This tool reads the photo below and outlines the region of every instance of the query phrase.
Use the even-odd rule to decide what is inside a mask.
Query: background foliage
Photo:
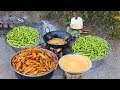
[[[99,34],[101,31],[102,29],[102,34],[107,32],[109,31],[108,35],[110,35],[112,37],[120,36],[120,34],[117,32],[120,32],[120,11],[78,11],[79,17],[81,17],[83,20],[85,29],[87,27],[91,29],[93,30],[91,31],[97,31]],[[47,20],[51,20],[57,22],[57,24],[63,27],[63,28],[69,25],[70,23],[71,18],[73,17],[72,15],[72,11],[0,11],[0,16],[1,18],[7,14],[12,14],[10,15],[20,17],[24,16],[28,16],[30,21],[34,21]]]

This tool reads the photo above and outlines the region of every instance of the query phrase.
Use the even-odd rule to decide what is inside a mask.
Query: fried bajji
[[[21,61],[20,63],[19,61],[16,65],[16,70],[19,70],[22,65]]]
[[[40,63],[34,60],[28,60],[35,65],[39,65],[40,67]]]
[[[46,59],[46,56],[42,53],[38,53],[38,54],[41,58]]]
[[[37,74],[38,72],[39,71],[34,71],[27,74],[31,76],[32,76]]]
[[[23,74],[27,74],[29,72],[33,69],[35,68],[31,66],[27,67],[24,71]]]
[[[23,50],[15,56],[13,57],[12,62],[13,68],[17,70],[19,72],[26,75],[33,75],[31,76],[36,75],[41,75],[49,72],[55,69],[56,69],[57,65],[57,61],[55,55],[50,52],[47,50],[35,48],[30,48]]]

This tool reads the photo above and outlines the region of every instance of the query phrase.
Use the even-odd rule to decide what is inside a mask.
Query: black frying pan
[[[48,27],[47,26],[45,29],[45,32],[47,28],[49,29],[49,32],[46,32],[46,33],[43,37],[43,38],[45,42],[49,47],[58,48],[63,48],[67,46],[69,43],[70,45],[71,40],[71,36],[72,38],[71,34],[67,33],[69,32],[61,31],[50,31],[50,28]],[[48,44],[47,42],[53,38],[61,38],[67,41],[67,44],[63,45],[56,45]]]

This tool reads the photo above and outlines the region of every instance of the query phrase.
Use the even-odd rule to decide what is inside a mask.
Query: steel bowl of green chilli
[[[39,45],[40,39],[40,32],[38,31],[39,30],[30,26],[22,25],[18,25],[20,26],[14,26],[11,31],[8,32],[6,36],[6,40],[7,44],[11,46],[13,49],[14,50],[17,52],[23,49],[31,47],[35,47],[35,46]]]
[[[110,50],[110,46],[107,41],[102,38],[97,36],[88,35],[86,36],[79,36],[75,42],[73,43],[72,47],[73,53],[78,54],[84,55],[88,57],[92,62],[92,68],[95,68],[99,66],[103,63],[105,59],[109,54],[111,49]]]

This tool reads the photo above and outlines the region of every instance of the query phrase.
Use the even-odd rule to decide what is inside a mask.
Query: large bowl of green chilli
[[[19,51],[23,49],[31,47],[35,47],[35,46],[39,45],[40,39],[40,34],[39,30],[30,26],[22,25],[17,25],[13,27],[12,30],[7,33],[6,37],[6,41],[8,45],[12,47],[15,51]]]
[[[86,35],[88,36],[79,36],[75,42],[73,43],[72,47],[73,53],[78,54],[84,55],[88,57],[89,57],[92,62],[92,68],[95,68],[99,66],[103,63],[105,58],[109,55],[110,51],[110,46],[107,41],[100,37],[96,36]]]

